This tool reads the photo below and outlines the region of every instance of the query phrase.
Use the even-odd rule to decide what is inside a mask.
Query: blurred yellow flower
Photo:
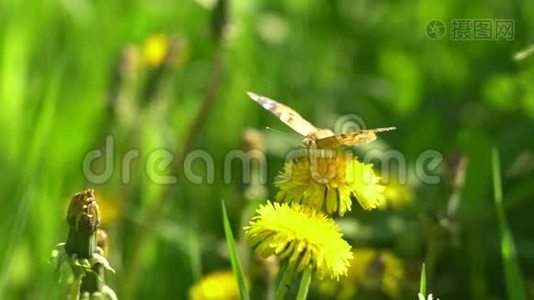
[[[384,198],[383,193],[385,188],[380,183],[380,177],[376,176],[371,165],[361,163],[349,153],[340,153],[320,150],[287,163],[275,182],[279,190],[276,196],[276,201],[306,204],[318,210],[324,210],[329,214],[336,212],[342,217],[346,211],[351,211],[352,202],[351,197],[355,197],[365,211],[377,208]]]
[[[205,276],[193,286],[189,289],[189,300],[235,300],[239,299],[239,292],[236,279],[232,271],[217,271],[219,272],[214,272]]]
[[[164,34],[160,33],[149,36],[145,41],[143,47],[142,56],[144,64],[150,67],[159,67],[165,60],[169,52],[170,47],[169,38]]]
[[[353,251],[353,260],[346,277],[342,278],[339,283],[329,280],[321,282],[319,288],[322,293],[332,295],[336,295],[338,299],[352,299],[357,293],[360,288],[374,289],[378,289],[391,298],[395,298],[399,295],[404,274],[404,270],[402,261],[389,251],[384,251],[368,248],[360,248]]]
[[[352,257],[350,245],[343,239],[337,224],[326,215],[307,206],[295,204],[291,206],[284,204],[268,202],[257,210],[258,215],[254,217],[248,226],[244,228],[247,239],[259,255],[265,258],[271,255],[277,255],[280,260],[287,263],[288,268],[300,273],[308,266],[313,266],[320,278],[326,275],[337,280],[340,275],[345,275]]]
[[[119,209],[120,204],[119,197],[105,195],[101,193],[96,194],[97,201],[99,208],[101,220],[101,224],[104,226],[108,226],[113,224],[117,220],[119,216]]]
[[[402,184],[395,180],[390,179],[388,183],[383,185],[385,186],[384,195],[385,200],[379,206],[380,209],[390,208],[395,209],[399,209],[412,203],[414,198],[412,188],[406,183]]]

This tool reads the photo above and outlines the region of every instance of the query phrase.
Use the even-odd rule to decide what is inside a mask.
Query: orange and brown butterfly
[[[304,136],[303,145],[309,148],[314,147],[322,149],[334,149],[341,146],[356,146],[369,143],[373,141],[377,138],[376,133],[397,129],[394,127],[389,127],[370,129],[364,129],[346,133],[335,134],[332,130],[318,128],[313,125],[291,108],[283,104],[269,98],[250,92],[246,92],[249,97],[264,108],[272,113],[287,125],[299,134]]]

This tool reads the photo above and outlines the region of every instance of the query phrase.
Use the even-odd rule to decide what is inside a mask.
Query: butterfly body
[[[396,127],[390,127],[371,129],[358,130],[352,132],[336,134],[331,130],[318,128],[313,125],[288,106],[268,98],[251,92],[247,92],[249,97],[256,102],[279,118],[283,122],[305,138],[303,140],[303,145],[308,148],[333,149],[343,146],[356,146],[372,142],[377,138],[376,133],[386,131],[394,130]]]
[[[332,130],[328,129],[322,129],[318,128],[316,131],[304,137],[303,141],[303,145],[309,148],[314,146],[318,146],[317,142],[329,137],[334,136],[334,134]]]

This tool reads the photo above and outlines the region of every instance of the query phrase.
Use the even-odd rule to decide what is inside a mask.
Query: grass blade
[[[423,263],[422,266],[420,280],[420,285],[419,292],[421,295],[426,296],[427,287],[426,286],[426,274],[425,263]]]
[[[224,201],[222,201],[222,208],[224,227],[225,234],[229,250],[233,272],[236,277],[239,289],[240,295],[240,299],[244,300],[248,300],[249,296],[246,288],[244,274],[240,262],[237,251],[230,224],[227,214]]]
[[[494,183],[494,197],[501,240],[501,252],[503,260],[506,286],[507,289],[508,299],[526,300],[524,284],[517,259],[513,238],[507,224],[506,217],[502,202],[503,201],[502,192],[501,180],[500,163],[498,150],[494,148],[492,155],[493,185]]]

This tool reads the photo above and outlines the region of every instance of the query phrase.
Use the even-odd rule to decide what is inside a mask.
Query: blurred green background
[[[109,283],[122,299],[187,299],[188,289],[206,273],[230,268],[221,217],[220,201],[224,198],[237,239],[257,204],[275,195],[272,182],[284,163],[285,152],[299,143],[300,137],[245,96],[246,90],[254,91],[290,105],[319,127],[332,127],[336,119],[349,113],[361,116],[369,127],[397,126],[397,130],[382,135],[379,141],[354,151],[361,154],[372,148],[399,150],[406,159],[410,175],[421,152],[432,148],[443,155],[444,160],[433,172],[441,177],[440,184],[425,184],[412,177],[404,188],[412,192],[411,202],[401,208],[364,212],[355,204],[353,212],[340,221],[345,237],[356,247],[387,249],[400,258],[405,270],[398,299],[416,298],[421,262],[426,261],[429,290],[441,299],[508,299],[493,195],[491,149],[495,145],[500,150],[505,211],[514,241],[526,298],[534,298],[534,175],[534,56],[514,60],[514,55],[534,44],[534,1],[351,1],[237,1],[225,0],[169,1],[111,1],[65,0],[19,1],[1,0],[0,9],[0,299],[58,299],[63,290],[48,259],[55,244],[66,240],[65,210],[71,195],[88,187],[95,189],[103,217],[103,228],[109,233],[109,260],[118,273],[108,276]],[[224,181],[224,159],[229,150],[263,149],[268,161],[267,184],[243,183],[238,173]],[[513,19],[513,39],[451,40],[453,19]],[[106,136],[113,137],[113,175],[103,182],[90,182],[81,167],[89,151],[106,148]],[[210,154],[214,163],[214,181],[195,184],[183,174],[184,153],[200,149]],[[145,168],[150,154],[163,147],[176,154],[169,168]],[[241,256],[247,275],[261,279],[264,274],[253,262],[251,250],[241,242]],[[433,40],[425,34],[429,20],[442,20],[447,30],[443,39]],[[122,158],[129,151],[139,150],[125,183]],[[178,176],[176,185],[155,184],[149,174]],[[388,299],[380,290],[371,288],[356,295],[359,299]],[[207,170],[201,160],[192,163],[195,174],[205,176]],[[313,287],[310,298],[331,299]],[[266,293],[266,287],[254,286],[255,299]],[[94,170],[105,170],[105,160],[98,160]],[[288,133],[267,132],[266,125]]]

